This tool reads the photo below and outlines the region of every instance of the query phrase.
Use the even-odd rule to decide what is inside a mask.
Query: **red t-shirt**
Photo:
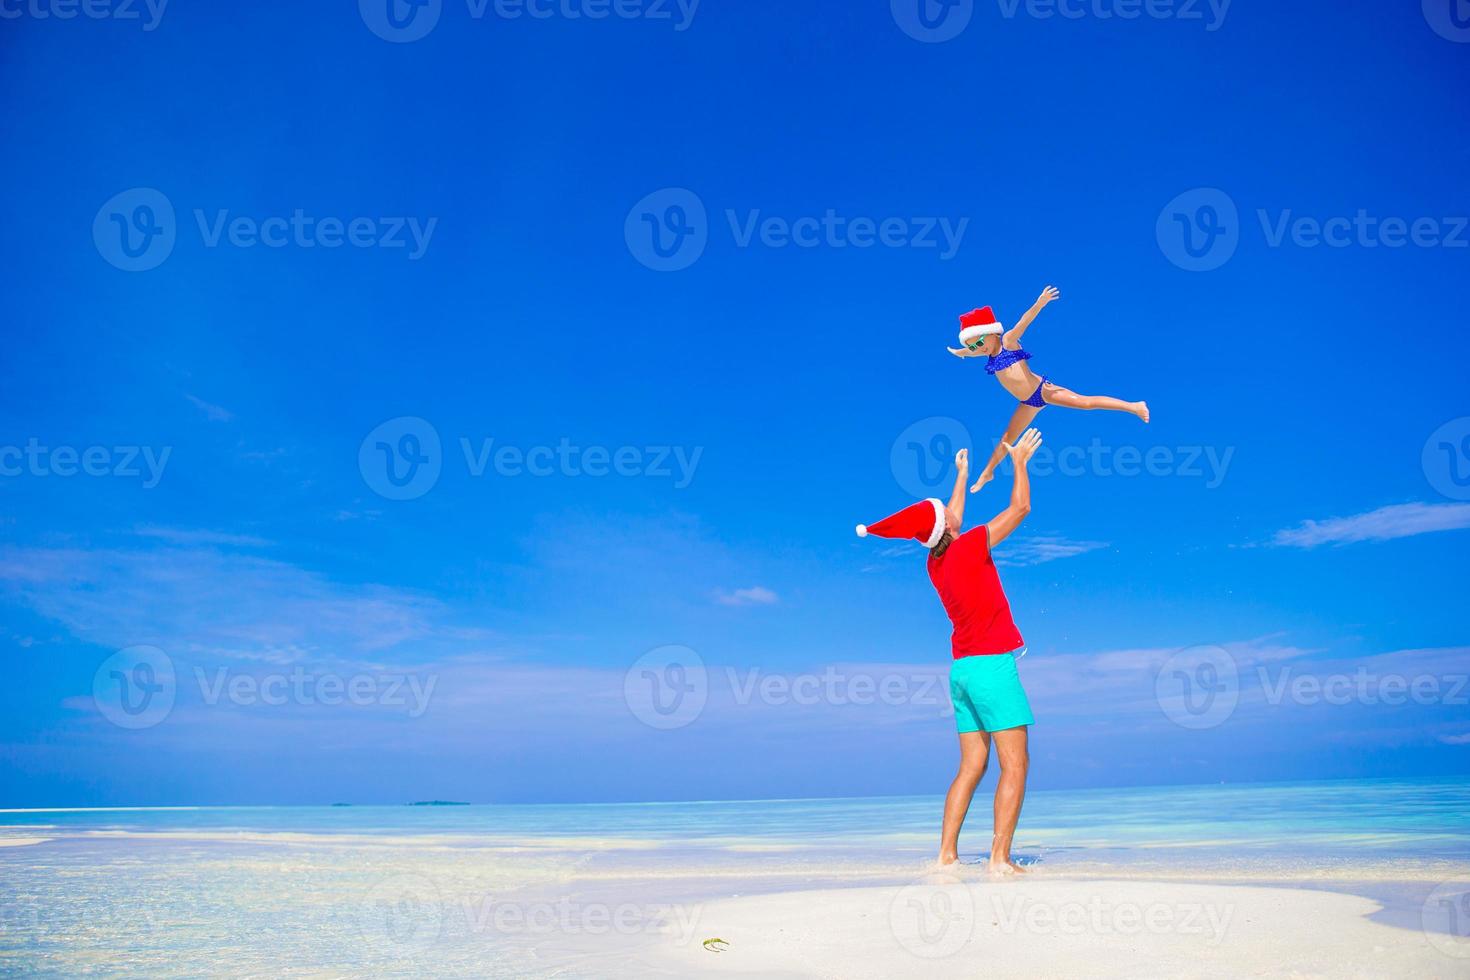
[[[957,537],[939,558],[928,558],[928,574],[953,624],[952,653],[955,659],[975,655],[993,655],[1013,651],[1023,646],[1024,642],[1014,622],[989,548],[988,527],[981,525]]]

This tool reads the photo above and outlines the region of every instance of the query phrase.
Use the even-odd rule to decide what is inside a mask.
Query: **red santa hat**
[[[931,549],[937,545],[945,531],[944,505],[937,498],[930,498],[913,504],[870,526],[858,524],[855,531],[860,538],[870,534],[887,538],[912,538]]]
[[[990,306],[986,306],[961,315],[959,319],[962,328],[959,335],[961,342],[966,345],[981,337],[992,334],[1000,334],[1004,332],[1004,326],[997,321]]]

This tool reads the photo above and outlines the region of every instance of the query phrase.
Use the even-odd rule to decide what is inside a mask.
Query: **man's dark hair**
[[[946,529],[938,543],[930,550],[929,554],[931,558],[937,558],[942,557],[945,552],[954,540],[955,536],[950,530]]]

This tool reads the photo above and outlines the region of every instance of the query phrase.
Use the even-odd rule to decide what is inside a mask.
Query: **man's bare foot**
[[[1026,869],[1009,858],[998,860],[992,857],[988,865],[988,870],[991,875],[1011,875],[1028,873]]]
[[[1150,412],[1146,402],[1140,401],[1133,404],[1132,412],[1146,424],[1150,422]]]
[[[938,859],[938,866],[946,866],[958,863],[959,859],[957,853],[953,852],[942,852]]]
[[[970,488],[969,492],[972,493],[978,492],[983,486],[994,478],[992,471],[986,470],[981,472],[978,479]]]

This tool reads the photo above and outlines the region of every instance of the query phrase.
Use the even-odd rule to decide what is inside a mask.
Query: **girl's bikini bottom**
[[[1039,408],[1044,408],[1046,404],[1042,396],[1043,388],[1048,381],[1047,377],[1043,375],[1041,382],[1031,396],[1027,399],[1022,401],[1021,404]]]

